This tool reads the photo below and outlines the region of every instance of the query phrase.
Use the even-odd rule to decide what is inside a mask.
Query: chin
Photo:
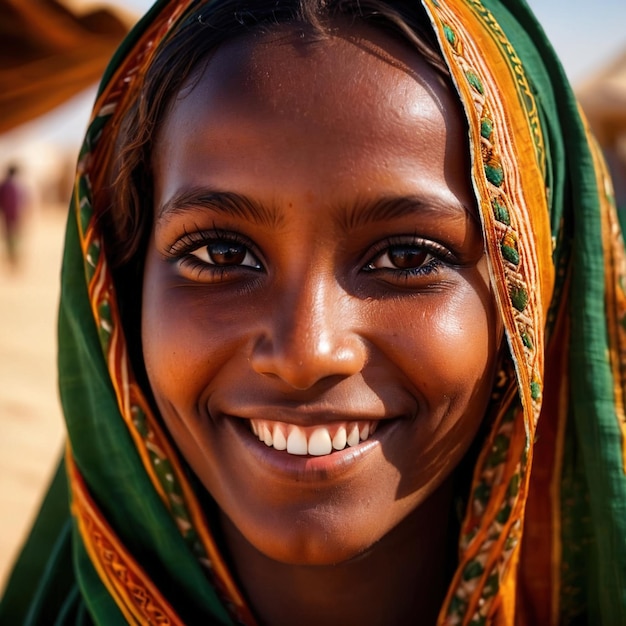
[[[368,541],[355,542],[348,539],[344,533],[334,533],[312,525],[302,525],[288,537],[278,538],[272,541],[266,536],[252,537],[251,545],[267,558],[287,565],[304,566],[331,566],[357,559],[369,551],[380,538],[376,537]]]
[[[242,520],[226,519],[227,531],[232,539],[244,542],[251,549],[268,559],[282,564],[300,566],[331,566],[356,560],[365,555],[387,536],[393,535],[394,529],[404,526],[403,522],[412,516],[411,510],[404,507],[402,502],[397,501],[386,507],[372,506],[367,501],[361,506],[352,506],[345,498],[337,504],[316,504],[307,509],[284,511],[279,515],[275,508],[270,514],[248,518],[249,526]],[[386,510],[383,516],[381,509]]]

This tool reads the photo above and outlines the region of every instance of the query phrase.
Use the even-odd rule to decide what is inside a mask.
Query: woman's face
[[[227,517],[252,545],[271,558],[290,563],[333,564],[360,554],[415,510],[448,478],[473,439],[488,403],[501,328],[496,312],[468,172],[467,138],[459,107],[439,76],[412,49],[366,27],[352,27],[349,35],[311,41],[288,29],[260,38],[242,38],[223,45],[173,102],[158,136],[154,156],[155,206],[143,288],[142,338],[146,369],[159,411],[181,451]]]

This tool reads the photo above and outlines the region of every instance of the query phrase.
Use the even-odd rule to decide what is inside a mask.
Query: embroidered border
[[[113,531],[106,523],[88,493],[87,488],[74,463],[69,445],[66,454],[66,463],[72,496],[72,511],[76,519],[83,543],[102,581],[117,604],[129,624],[157,626],[184,626],[182,621],[133,558],[123,547]]]
[[[495,277],[505,279],[493,281],[500,289],[500,300],[520,381],[520,392],[523,404],[536,421],[539,412],[543,369],[542,352],[535,350],[535,346],[542,345],[541,304],[536,254],[527,234],[528,225],[532,223],[522,190],[523,186],[517,165],[510,131],[504,122],[508,118],[498,97],[490,95],[494,79],[486,74],[487,68],[460,18],[440,1],[438,5],[440,26],[444,41],[442,47],[450,63],[450,67],[467,107],[475,149],[480,146],[481,163],[474,154],[474,181],[477,186],[487,246]]]
[[[533,211],[543,209],[546,222],[543,226],[549,234],[548,213],[544,181],[545,153],[537,110],[520,61],[492,16],[478,1],[470,0],[465,8],[450,9],[444,0],[424,0],[467,114],[473,155],[472,170],[494,284],[507,331],[516,374],[510,373],[512,382],[476,467],[467,513],[461,529],[459,566],[439,618],[439,624],[476,626],[489,623],[498,605],[495,601],[507,581],[511,563],[517,561],[532,454],[531,442],[541,406],[543,363],[543,352],[534,348],[543,345],[542,297],[552,286],[540,284],[539,264],[528,229],[532,222],[524,192],[523,178],[528,175],[518,171],[510,116],[503,109],[496,82],[469,32],[471,28],[481,28],[480,35],[490,38],[508,67],[511,93],[515,92],[535,149],[535,182],[544,192],[532,200],[541,203]]]

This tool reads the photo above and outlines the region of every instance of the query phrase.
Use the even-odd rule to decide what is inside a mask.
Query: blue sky
[[[593,75],[594,71],[626,49],[626,0],[534,0],[528,0],[552,42],[563,63],[570,80],[576,85]],[[93,92],[82,95],[39,120],[20,128],[4,137],[0,137],[0,144],[7,140],[28,140],[30,135],[63,144],[79,142],[88,118]],[[108,0],[108,4],[121,6],[127,10],[143,13],[151,6],[153,0]]]
[[[626,48],[626,0],[596,0],[592,2],[588,0],[529,0],[530,5],[541,23],[562,61],[570,79],[575,84],[589,77],[603,63],[613,58]]]

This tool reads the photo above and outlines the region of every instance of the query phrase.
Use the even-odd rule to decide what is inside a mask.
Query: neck
[[[451,488],[446,484],[366,552],[346,562],[327,566],[290,565],[272,560],[254,548],[224,515],[222,521],[226,541],[238,580],[260,624],[275,626],[299,625],[306,626],[357,624],[371,626],[414,624],[417,617],[422,625],[434,624],[445,595],[449,574],[447,570],[450,534]]]

